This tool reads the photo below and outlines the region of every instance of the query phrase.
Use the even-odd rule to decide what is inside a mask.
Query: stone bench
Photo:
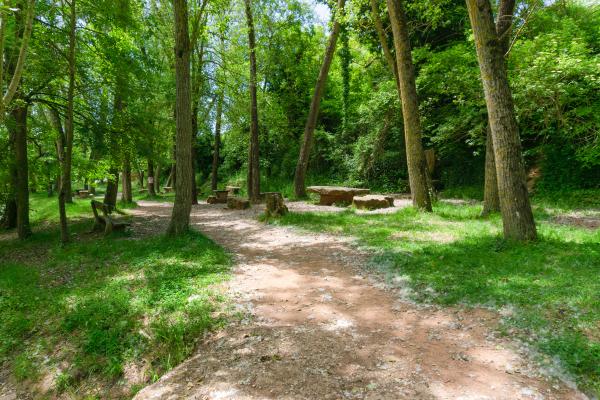
[[[386,208],[394,206],[394,198],[390,196],[378,195],[364,195],[362,196],[355,196],[353,200],[353,204],[356,208],[361,209],[369,209],[369,210]]]
[[[352,203],[354,196],[369,194],[370,190],[369,189],[331,186],[312,186],[307,188],[308,191],[312,193],[316,193],[320,195],[319,205],[325,205],[330,206],[334,204],[334,203],[348,205]]]

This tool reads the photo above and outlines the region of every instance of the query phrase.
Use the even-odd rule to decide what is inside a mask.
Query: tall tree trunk
[[[472,26],[481,73],[488,112],[488,116],[492,135],[500,202],[505,238],[523,241],[534,240],[537,234],[527,190],[524,165],[519,134],[510,87],[508,82],[507,71],[502,44],[495,28],[490,0],[466,0],[467,6]]]
[[[27,119],[28,109],[27,105],[22,105],[14,108],[11,112],[14,118],[16,124],[15,129],[15,156],[17,184],[16,188],[17,218],[17,231],[19,239],[27,239],[31,234],[29,218],[29,193],[27,143]]]
[[[189,230],[189,224],[191,208],[191,198],[192,194],[191,185],[192,174],[191,167],[191,151],[192,129],[191,106],[190,57],[191,52],[188,25],[188,11],[187,0],[174,0],[175,26],[176,109],[176,181],[175,200],[170,224],[167,232],[172,235],[182,234]]]
[[[497,183],[496,170],[493,146],[493,142],[488,121],[486,132],[486,143],[484,193],[484,201],[482,213],[484,217],[491,213],[500,211],[499,196]],[[499,37],[503,55],[508,51],[510,40],[510,29],[512,25],[515,4],[515,0],[501,0],[498,9],[498,15],[496,21],[496,31]]]
[[[160,193],[160,185],[162,168],[160,163],[159,162],[156,166],[154,180],[154,188],[156,194]]]
[[[428,185],[428,175],[425,156],[421,140],[421,127],[414,69],[406,16],[401,0],[387,0],[388,11],[392,28],[396,53],[396,61],[400,86],[400,96],[403,114],[407,160],[410,187],[413,204],[416,208],[432,212],[431,200]]]
[[[197,168],[197,142],[198,120],[198,108],[197,101],[196,99],[192,108],[192,128],[191,151],[191,183],[190,181],[192,191],[191,198],[191,204],[196,205],[198,204],[198,193],[195,173]]]
[[[394,77],[396,84],[398,92],[400,93],[400,84],[396,62],[392,53],[388,45],[387,36],[380,17],[378,5],[378,0],[370,0],[372,17],[381,46],[387,63],[390,70]]]
[[[341,26],[339,19],[335,18],[334,12],[334,25],[328,41],[323,61],[315,87],[304,132],[303,141],[300,151],[294,179],[294,187],[295,195],[300,198],[306,197],[306,190],[305,186],[306,174],[314,137],[320,102],[333,58],[335,51],[337,40],[340,32]],[[345,5],[345,0],[338,0],[336,11],[341,15],[343,9]]]
[[[131,165],[130,156],[126,153],[125,158],[123,165],[122,180],[122,201],[129,203],[133,201],[132,190]]]
[[[118,189],[119,177],[119,173],[118,169],[112,167],[109,172],[110,176],[107,183],[106,190],[104,198],[104,203],[109,205],[116,206],[117,201]]]
[[[145,187],[145,173],[143,169],[139,169],[138,172],[138,185],[139,189],[144,189]]]
[[[220,92],[217,102],[216,116],[215,135],[215,140],[214,145],[212,165],[211,180],[211,190],[217,190],[218,182],[218,170],[220,154],[221,140],[221,128],[222,118],[223,96],[223,92]]]
[[[248,166],[248,193],[249,199],[253,202],[258,202],[260,198],[260,179],[259,156],[259,133],[257,101],[257,78],[256,55],[256,45],[254,25],[251,4],[251,0],[245,0],[245,8],[248,32],[250,59],[250,88],[251,110],[251,117]]]
[[[485,166],[484,199],[482,213],[482,217],[485,217],[492,213],[500,211],[500,206],[495,161],[493,145],[493,140],[489,123],[487,126],[486,145]]]
[[[69,18],[70,22],[69,39],[68,65],[69,69],[69,80],[67,96],[66,132],[64,146],[64,161],[62,164],[62,169],[61,184],[58,197],[61,238],[63,245],[69,241],[69,236],[66,209],[65,203],[72,203],[71,167],[72,165],[72,155],[74,136],[74,95],[75,85],[76,29],[76,0],[71,0],[70,5],[70,14]]]
[[[9,134],[9,146],[11,154],[11,159],[8,166],[10,182],[9,191],[2,220],[2,227],[5,229],[13,229],[17,227],[17,207],[16,190],[18,183],[16,158],[15,157],[16,150],[15,146],[16,132],[16,122],[12,113],[11,113],[6,124]]]
[[[192,194],[192,204],[197,205],[198,203],[198,192],[195,173],[197,169],[198,146],[197,142],[198,122],[199,103],[202,85],[203,55],[204,57],[204,41],[202,41],[196,58],[192,56],[192,65],[196,64],[193,69],[192,82],[192,140],[191,144],[192,148],[192,158],[191,162],[192,174],[191,180]],[[192,30],[192,31],[200,29],[200,22],[198,19],[198,23]]]
[[[147,163],[148,167],[148,181],[147,185],[148,191],[148,195],[153,197],[156,196],[155,185],[155,181],[154,183],[155,177],[154,164],[151,158],[149,158]]]

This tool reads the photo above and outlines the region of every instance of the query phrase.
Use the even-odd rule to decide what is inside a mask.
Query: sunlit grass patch
[[[11,369],[15,378],[30,384],[48,375],[52,377],[54,391],[76,392],[78,396],[113,387],[122,387],[124,398],[128,397],[130,388],[150,382],[188,357],[205,332],[226,322],[219,312],[225,299],[218,285],[229,277],[230,258],[221,248],[201,234],[192,233],[176,238],[161,236],[132,240],[115,237],[82,237],[65,246],[58,244],[56,226],[36,232],[31,241],[0,240],[0,362]],[[126,381],[127,370],[135,367],[140,370],[141,381]],[[73,233],[89,229],[91,221],[85,220],[72,226]]]

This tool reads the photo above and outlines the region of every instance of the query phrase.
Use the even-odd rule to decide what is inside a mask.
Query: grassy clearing
[[[217,313],[224,299],[215,286],[227,278],[230,262],[229,256],[213,242],[196,232],[176,239],[160,236],[137,239],[123,235],[104,238],[86,233],[91,227],[89,200],[78,200],[68,208],[70,217],[88,218],[74,223],[71,230],[76,236],[74,242],[64,247],[59,246],[56,225],[37,226],[33,239],[26,242],[0,239],[0,362],[12,370],[14,377],[28,387],[51,376],[54,391],[71,393],[79,399],[93,393],[95,398],[128,397],[146,383],[152,381],[187,357],[203,333],[225,322]],[[49,204],[55,205],[56,201],[33,197],[34,223],[55,219]]]
[[[600,231],[553,224],[551,215],[541,209],[536,211],[540,240],[526,245],[507,242],[501,239],[501,222],[498,215],[488,219],[479,218],[481,205],[456,205],[437,203],[432,214],[418,213],[412,209],[404,209],[395,214],[379,215],[359,215],[350,210],[340,214],[323,213],[289,214],[278,222],[313,230],[355,236],[359,243],[374,250],[373,265],[394,276],[404,276],[413,288],[415,300],[448,304],[484,305],[509,312],[502,330],[530,343],[547,356],[546,362],[556,356],[584,389],[596,394],[600,392]]]

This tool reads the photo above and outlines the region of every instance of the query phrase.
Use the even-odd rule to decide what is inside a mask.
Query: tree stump
[[[268,192],[264,193],[266,200],[266,204],[265,215],[268,217],[280,217],[288,213],[288,209],[284,202],[282,194],[278,192]]]
[[[230,209],[238,210],[242,210],[250,208],[250,203],[248,200],[241,198],[232,196],[227,198],[227,208]]]

